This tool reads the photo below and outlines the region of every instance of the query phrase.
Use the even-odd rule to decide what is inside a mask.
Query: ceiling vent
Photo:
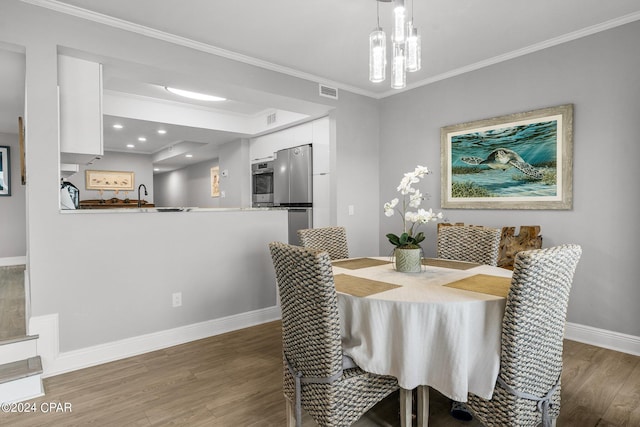
[[[277,120],[276,113],[277,112],[273,112],[273,113],[267,115],[266,119],[267,125],[271,125],[275,124]]]
[[[325,97],[338,100],[338,89],[336,88],[330,87],[325,85],[319,84],[319,95]]]

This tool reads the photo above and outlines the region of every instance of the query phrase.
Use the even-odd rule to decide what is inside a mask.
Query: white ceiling
[[[373,84],[368,81],[368,35],[376,25],[376,0],[244,0],[240,1],[182,0],[23,0],[43,7],[182,44],[197,46],[208,52],[377,98],[393,95],[388,82]],[[640,0],[634,0],[413,0],[414,20],[422,35],[422,70],[407,75],[409,89],[640,19]],[[17,117],[23,112],[24,54],[0,44],[0,82],[0,132],[16,133]],[[138,152],[154,152],[166,140],[223,143],[243,134],[211,130],[188,130],[183,126],[164,124],[172,130],[172,135],[144,146],[137,143]],[[105,89],[146,97],[167,98],[148,82],[124,74],[107,63],[105,67]],[[120,140],[105,129],[105,147],[122,151],[123,142],[135,139],[142,133],[152,133],[157,123],[141,120],[137,123],[129,118],[128,128],[132,133],[122,132]],[[256,103],[231,101],[216,107],[247,117],[265,114],[274,108],[263,99]],[[387,32],[391,27],[391,3],[380,2],[380,24]],[[410,10],[412,0],[404,0]]]
[[[22,0],[44,5],[122,28],[124,21],[138,25],[140,30],[158,30],[157,36],[164,37],[167,33],[204,44],[221,54],[338,86],[374,96],[390,94],[389,82],[375,84],[368,82],[368,35],[376,25],[376,0],[238,0],[234,1],[190,0],[64,0],[55,2],[48,0]],[[585,35],[621,23],[640,19],[640,0],[404,0],[410,10],[412,2],[414,20],[422,35],[422,70],[408,75],[408,87],[414,86],[489,63]],[[386,31],[390,30],[392,3],[380,2],[380,24]]]

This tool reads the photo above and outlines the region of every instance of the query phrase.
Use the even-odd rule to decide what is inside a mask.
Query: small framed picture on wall
[[[219,197],[220,195],[219,180],[219,167],[217,166],[212,168],[211,169],[211,197]]]
[[[0,196],[11,196],[10,183],[10,147],[6,146],[0,146]]]

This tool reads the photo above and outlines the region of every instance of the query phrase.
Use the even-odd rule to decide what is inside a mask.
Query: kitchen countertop
[[[60,210],[60,213],[67,214],[94,214],[131,213],[177,213],[200,212],[229,212],[236,211],[240,212],[247,211],[262,211],[287,210],[287,208],[277,207],[267,207],[263,208],[243,207],[221,208],[178,207],[158,207],[146,208],[143,207],[139,208],[124,208],[102,209],[80,209]]]

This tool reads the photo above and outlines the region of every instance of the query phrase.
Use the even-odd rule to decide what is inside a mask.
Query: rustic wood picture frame
[[[573,104],[558,106],[443,127],[441,131],[441,208],[476,209],[572,209],[573,113]]]

